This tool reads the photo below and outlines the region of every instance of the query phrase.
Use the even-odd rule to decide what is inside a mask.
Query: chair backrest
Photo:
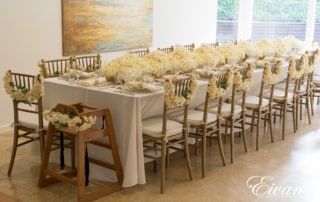
[[[221,114],[221,111],[225,94],[226,96],[230,89],[231,90],[233,85],[232,78],[233,78],[232,71],[231,69],[219,69],[219,71],[215,74],[210,75],[207,89],[205,97],[204,106],[203,122],[206,123],[207,121],[207,117],[209,106],[209,102],[217,102],[218,106],[218,108],[217,115]]]
[[[255,65],[251,63],[249,63],[236,69],[234,73],[233,85],[232,89],[231,98],[231,113],[234,114],[234,107],[236,103],[236,101],[240,99],[241,101],[241,106],[244,110],[245,106],[246,95],[247,89],[248,91],[251,86],[254,78],[253,77],[254,73]]]
[[[264,66],[263,73],[261,81],[260,92],[258,96],[259,96],[259,106],[263,106],[262,105],[264,98],[268,98],[267,99],[270,104],[273,102],[273,97],[274,85],[279,82],[282,70],[282,65],[281,61],[277,61],[275,64],[273,63],[266,62]]]
[[[184,77],[176,79],[168,80],[165,81],[164,88],[164,100],[163,117],[162,134],[166,134],[167,124],[168,114],[173,111],[183,108],[184,119],[183,120],[184,128],[186,128],[187,124],[188,108],[189,104],[188,99],[188,92],[189,94],[191,89],[192,83],[192,76],[189,75]]]
[[[174,51],[174,46],[169,46],[171,47],[164,48],[160,48],[156,49],[159,50],[163,52],[168,54]]]
[[[190,43],[192,44],[184,45],[182,46],[185,47],[187,50],[192,51],[195,49],[195,44],[194,43]]]
[[[40,75],[32,75],[12,72],[9,70],[7,74],[8,84],[6,88],[7,93],[9,93],[12,99],[13,103],[14,119],[14,123],[19,125],[21,121],[33,123],[38,123],[38,129],[43,129],[43,113],[42,115],[43,109],[42,103],[43,87],[43,83],[42,79]],[[10,90],[8,91],[8,87]]]
[[[76,66],[77,67],[87,72],[92,72],[97,70],[101,68],[101,63],[102,63],[100,54],[96,54],[98,55],[94,55],[76,56],[72,57],[72,61],[75,62]]]
[[[142,57],[146,55],[150,52],[149,48],[142,50],[140,50],[130,51],[130,54],[133,54],[141,58]]]
[[[68,58],[60,59],[47,60],[41,59],[38,63],[39,68],[40,66],[41,73],[45,78],[52,77],[57,77],[63,75],[63,74],[68,72],[71,66],[72,61],[72,57]]]

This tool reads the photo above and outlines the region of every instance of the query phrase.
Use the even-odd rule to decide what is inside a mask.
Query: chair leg
[[[285,101],[284,103],[282,117],[283,115],[282,124],[282,140],[286,139],[285,138],[285,130],[286,122],[286,118],[287,112],[286,114],[287,108],[287,102]]]
[[[222,140],[221,132],[220,127],[221,129],[220,125],[221,126],[220,120],[218,120],[218,138],[217,136],[219,148],[221,159],[224,167],[226,165],[225,160],[223,145]]]
[[[14,132],[13,146],[12,150],[10,162],[7,174],[9,175],[7,176],[11,176],[12,171],[15,159],[17,149],[18,145],[18,132],[19,134],[17,127],[16,129],[17,125],[16,127],[15,125]]]
[[[274,141],[273,133],[272,118],[272,106],[270,106],[269,109],[269,113],[268,117],[269,127],[270,133],[271,143],[275,142]]]
[[[191,164],[190,157],[189,149],[189,145],[187,141],[187,139],[186,137],[184,143],[185,155],[186,161],[189,175],[189,179],[192,180]]]
[[[207,132],[203,131],[202,136],[202,178],[206,177],[205,176],[205,172],[206,158],[206,137],[207,139],[206,134],[206,133]]]
[[[231,120],[230,131],[230,145],[231,143],[230,148],[230,149],[231,155],[230,153],[231,157],[231,163],[234,163],[234,124],[233,117],[231,117],[232,122]]]
[[[166,156],[166,140],[163,139],[161,143],[161,179],[160,192],[161,194],[164,193],[165,179],[165,172]]]
[[[310,107],[310,101],[308,96],[306,96],[306,107],[308,119],[309,124],[311,124],[311,120]]]
[[[261,112],[260,110],[258,113],[256,128],[257,126],[256,135],[256,151],[260,150],[259,149],[259,138],[260,126]]]
[[[245,115],[244,113],[241,124],[242,126],[242,134],[243,138],[244,148],[245,152],[249,151],[247,149],[247,144],[246,133],[245,124],[246,126],[245,119]]]

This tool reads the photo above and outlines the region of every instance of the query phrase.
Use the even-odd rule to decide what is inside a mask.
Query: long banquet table
[[[163,90],[149,93],[140,93],[130,94],[119,92],[113,88],[109,87],[87,87],[74,84],[71,85],[68,81],[56,77],[54,78],[47,78],[44,83],[45,93],[43,100],[44,109],[50,109],[54,107],[59,103],[70,104],[80,102],[103,108],[109,108],[111,112],[121,161],[124,173],[123,187],[129,187],[138,184],[146,184],[142,138],[142,120],[153,116],[160,115],[163,109]],[[90,176],[97,179],[109,181],[116,180],[115,174],[107,172],[98,166],[90,164]],[[198,80],[199,87],[189,107],[194,108],[203,102],[205,91],[206,93],[207,80]],[[257,94],[259,90],[258,86],[260,85],[263,68],[257,68],[254,74],[255,79],[251,89],[251,93]],[[102,152],[93,147],[89,148],[89,155],[99,156]],[[286,77],[286,71],[283,71],[281,78]],[[287,63],[283,66],[287,67]]]

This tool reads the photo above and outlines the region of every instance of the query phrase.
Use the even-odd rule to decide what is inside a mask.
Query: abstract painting
[[[62,0],[62,23],[63,55],[66,56],[84,54],[110,52],[115,51],[135,49],[149,47],[152,45],[153,0]]]

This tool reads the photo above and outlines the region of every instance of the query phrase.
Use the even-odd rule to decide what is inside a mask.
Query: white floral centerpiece
[[[112,80],[112,79],[116,80],[117,77],[120,76],[122,80],[131,81],[137,80],[140,79],[144,71],[147,71],[148,67],[147,63],[137,56],[128,52],[127,53],[113,60],[104,66],[103,71],[108,80]]]
[[[289,36],[284,37],[281,39],[283,43],[287,50],[288,48],[288,54],[291,53],[302,53],[306,47],[306,43],[305,42],[300,40],[296,38],[292,35],[287,35]]]
[[[159,50],[155,50],[146,55],[142,58],[143,61],[148,64],[146,68],[146,69],[145,73],[149,73],[154,76],[156,77],[160,77],[160,76],[165,74],[173,69],[174,65],[174,64],[171,63],[170,59],[167,54]]]
[[[180,69],[180,71],[185,72],[189,72],[198,67],[197,59],[196,59],[194,54],[192,53],[194,52],[189,51],[184,47],[180,45],[175,45],[174,51],[168,54],[169,58],[170,56],[169,60],[173,63],[171,64],[176,65],[172,67]]]
[[[95,124],[97,117],[93,116],[76,116],[73,114],[69,112],[65,111],[59,112],[48,110],[47,110],[43,112],[44,118],[52,124],[57,128],[63,128],[67,127],[72,129],[78,132],[83,131],[87,129],[92,127],[93,124]]]
[[[202,44],[200,47],[195,49],[194,51],[195,57],[198,61],[198,66],[201,67],[206,66],[211,67],[215,67],[222,63],[223,65],[225,60],[225,59],[223,55],[218,52],[213,48],[206,44]]]
[[[216,50],[220,52],[225,58],[227,64],[235,64],[240,62],[244,60],[245,58],[245,53],[241,47],[239,46],[237,46],[230,42],[227,42],[217,47]]]
[[[245,53],[246,60],[248,58],[257,58],[261,56],[262,55],[261,50],[258,49],[254,44],[249,41],[240,41],[237,43],[237,47],[241,48]]]
[[[255,44],[255,45],[257,49],[259,49],[261,51],[261,55],[259,55],[260,58],[267,57],[275,56],[277,52],[277,49],[271,41],[266,39],[264,39],[259,41]]]
[[[37,76],[34,80],[33,86],[30,90],[24,86],[14,86],[14,85],[10,71],[7,71],[3,79],[5,91],[12,99],[23,103],[30,104],[34,101],[38,99],[42,96],[44,95],[43,77],[41,76]]]

